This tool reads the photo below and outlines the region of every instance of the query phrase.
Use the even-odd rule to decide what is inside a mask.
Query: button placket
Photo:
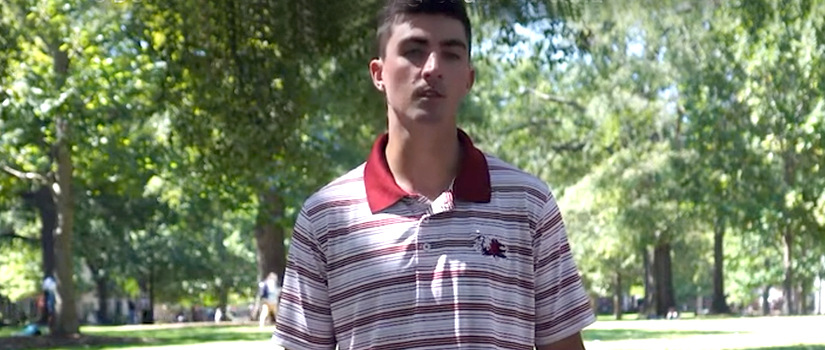
[[[422,251],[428,251],[432,248],[429,242],[427,242],[426,232],[423,232],[425,236],[422,236],[422,227],[429,219],[430,213],[426,213],[417,221],[416,234],[417,250]]]
[[[416,300],[420,302],[428,297],[427,291],[429,286],[426,266],[427,256],[430,244],[425,242],[426,238],[421,236],[422,232],[422,226],[429,216],[428,214],[424,214],[416,221],[415,233],[414,237],[415,243],[415,252],[416,262],[415,266],[416,284]]]
[[[411,215],[420,215],[415,224],[413,238],[415,262],[414,267],[416,283],[416,299],[419,300],[427,294],[423,292],[426,290],[426,275],[422,272],[421,263],[423,258],[421,255],[422,251],[421,246],[421,239],[420,235],[421,231],[421,227],[427,216],[421,214],[420,205],[417,200],[407,197],[404,200]]]

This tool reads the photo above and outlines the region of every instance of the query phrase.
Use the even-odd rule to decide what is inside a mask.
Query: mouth
[[[427,87],[428,88],[419,89],[417,90],[415,95],[420,98],[442,98],[446,97],[442,93],[435,89]]]

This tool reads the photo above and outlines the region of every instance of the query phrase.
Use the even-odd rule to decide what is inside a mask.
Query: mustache
[[[421,96],[433,94],[439,97],[444,97],[445,93],[444,88],[440,86],[423,85],[418,87],[414,90],[414,96]]]

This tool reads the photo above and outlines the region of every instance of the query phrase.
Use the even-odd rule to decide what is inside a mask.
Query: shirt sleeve
[[[589,325],[595,322],[595,316],[575,262],[572,256],[562,215],[552,194],[548,191],[547,196],[539,215],[533,238],[534,252],[536,321],[535,326],[535,339],[537,346],[550,344],[579,332]]]
[[[306,350],[335,349],[336,344],[327,287],[326,260],[310,221],[302,209],[297,218],[288,252],[285,274],[276,320],[276,328],[272,339],[275,344],[289,350]]]

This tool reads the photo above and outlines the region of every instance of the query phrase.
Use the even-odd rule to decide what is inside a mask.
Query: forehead
[[[397,16],[391,25],[389,31],[390,35],[387,41],[387,45],[397,45],[411,38],[421,38],[426,39],[432,43],[447,40],[458,40],[466,44],[467,39],[465,29],[462,23],[458,20],[444,15],[432,14],[406,14]]]

